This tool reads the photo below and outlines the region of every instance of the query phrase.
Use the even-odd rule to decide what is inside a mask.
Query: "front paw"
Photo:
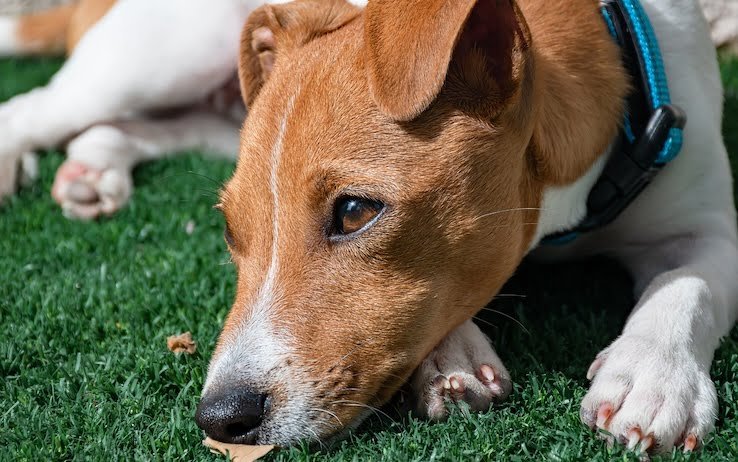
[[[593,381],[583,401],[581,411],[582,421],[593,429],[602,430],[604,437],[610,441],[616,440],[632,449],[653,452],[668,452],[675,446],[681,446],[687,451],[693,451],[713,428],[717,413],[717,397],[715,387],[709,375],[708,365],[701,364],[687,346],[667,346],[648,339],[622,336],[596,357],[588,373],[588,378]]]
[[[415,396],[416,410],[419,415],[434,420],[444,420],[448,415],[448,405],[465,401],[473,411],[486,411],[493,402],[503,399],[509,395],[512,385],[508,372],[484,335],[472,322],[468,321],[448,335],[424,360],[413,375],[411,382]]]

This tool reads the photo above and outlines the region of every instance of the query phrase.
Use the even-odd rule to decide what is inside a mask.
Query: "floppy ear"
[[[381,110],[397,120],[409,120],[418,116],[437,98],[447,78],[451,64],[458,60],[462,79],[486,86],[484,93],[490,103],[498,102],[510,95],[520,81],[523,61],[530,42],[530,34],[521,12],[513,0],[370,0],[367,7],[364,33],[370,91]]]
[[[287,4],[266,5],[259,8],[252,13],[245,24],[241,37],[239,65],[239,77],[243,99],[247,106],[251,105],[285,50],[297,48],[318,37],[334,31],[359,16],[360,10],[344,0],[298,0]]]

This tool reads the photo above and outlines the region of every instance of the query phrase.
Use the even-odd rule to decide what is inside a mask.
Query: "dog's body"
[[[0,196],[9,194],[15,187],[18,162],[35,149],[55,147],[72,138],[68,148],[68,160],[57,175],[53,195],[70,216],[88,218],[113,212],[125,204],[132,191],[131,171],[136,163],[188,148],[202,148],[234,158],[238,144],[238,127],[243,119],[243,111],[234,118],[232,104],[242,105],[238,91],[233,98],[228,86],[235,81],[237,53],[241,28],[249,13],[262,2],[234,0],[211,3],[198,1],[84,0],[75,8],[65,7],[54,12],[16,20],[0,19],[0,37],[5,37],[0,52],[41,53],[74,46],[69,59],[48,85],[12,99],[0,108]],[[151,114],[173,108],[177,111],[167,117]]]
[[[602,170],[621,122],[629,81],[594,0],[504,1],[376,0],[363,12],[339,0],[306,1],[257,9],[243,31],[239,71],[243,95],[251,111],[239,141],[229,109],[201,104],[231,80],[241,25],[255,2],[223,2],[121,0],[79,43],[70,60],[49,86],[0,105],[0,192],[11,190],[16,164],[28,150],[55,145],[93,125],[69,145],[70,163],[58,173],[53,195],[73,216],[88,217],[116,210],[131,194],[130,171],[134,163],[181,148],[203,146],[229,154],[242,147],[238,170],[223,192],[222,208],[229,224],[227,239],[239,271],[238,294],[209,370],[198,420],[210,435],[228,441],[290,444],[302,439],[327,439],[357,425],[368,412],[364,406],[382,404],[409,378],[416,390],[419,413],[438,419],[446,416],[446,400],[463,400],[480,410],[512,389],[505,367],[470,317],[491,299],[520,262],[547,235],[574,227],[584,216],[589,191]],[[600,354],[588,372],[593,384],[581,407],[584,421],[632,444],[667,450],[676,444],[692,450],[714,426],[717,399],[709,371],[714,349],[736,320],[738,305],[738,249],[730,167],[721,136],[722,96],[714,48],[696,0],[643,0],[661,45],[673,100],[689,115],[682,152],[614,223],[565,246],[534,251],[545,258],[575,258],[601,252],[619,259],[633,272],[639,301],[620,338]],[[173,105],[191,108],[175,118],[151,120],[140,115]],[[158,26],[164,21],[172,26],[164,40]],[[127,121],[94,125],[129,114]]]

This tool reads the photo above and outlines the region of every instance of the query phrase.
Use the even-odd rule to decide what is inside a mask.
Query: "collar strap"
[[[627,109],[622,127],[611,148],[611,156],[600,177],[590,192],[587,202],[587,214],[580,224],[570,230],[553,234],[544,238],[543,242],[549,244],[564,244],[572,241],[580,234],[600,228],[612,222],[645,188],[665,165],[676,157],[682,146],[682,131],[686,121],[686,115],[681,109],[671,103],[661,52],[651,23],[638,0],[601,0],[601,11],[612,37],[621,48],[623,62],[631,77],[633,89],[627,99]]]

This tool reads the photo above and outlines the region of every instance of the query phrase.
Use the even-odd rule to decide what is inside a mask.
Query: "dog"
[[[447,401],[466,401],[473,410],[485,410],[511,392],[511,376],[483,333],[469,319],[494,296],[526,255],[560,259],[605,254],[622,261],[632,272],[639,301],[619,338],[596,357],[587,375],[593,382],[582,404],[582,421],[644,451],[694,450],[714,426],[718,398],[708,373],[714,350],[736,320],[738,256],[732,182],[720,130],[722,94],[715,56],[704,19],[695,0],[643,0],[661,44],[672,97],[688,114],[682,150],[612,223],[558,246],[541,245],[545,238],[577,227],[587,215],[587,199],[612,157],[632,83],[595,0],[426,0],[371,0],[365,12],[343,0],[305,0],[259,8],[250,1],[80,1],[76,5],[25,18],[0,20],[0,52],[11,54],[74,51],[50,84],[0,106],[0,187],[5,195],[14,191],[19,165],[26,176],[34,172],[31,151],[68,142],[68,160],[58,171],[52,194],[70,217],[89,218],[112,213],[125,204],[132,191],[131,170],[136,163],[182,149],[199,147],[229,155],[241,151],[235,175],[224,188],[219,206],[227,219],[225,238],[239,272],[236,298],[212,358],[196,418],[206,434],[225,442],[287,445],[342,437],[409,381],[419,414],[438,421],[448,416]],[[238,137],[243,107],[234,97],[235,70],[249,115]]]
[[[738,252],[735,209],[728,157],[721,135],[722,93],[716,55],[703,14],[695,0],[642,0],[658,41],[673,102],[687,114],[679,155],[656,173],[645,167],[650,183],[607,222],[564,244],[561,233],[578,227],[589,213],[592,190],[621,154],[617,140],[625,130],[623,119],[636,83],[596,0],[426,0],[371,0],[363,11],[341,0],[299,0],[291,4],[265,6],[252,13],[242,34],[239,69],[242,92],[250,112],[242,130],[237,170],[222,191],[219,206],[227,222],[225,237],[238,273],[237,292],[211,361],[196,417],[201,428],[214,439],[236,443],[291,445],[303,440],[331,441],[344,435],[409,381],[419,414],[436,420],[447,417],[447,401],[464,401],[477,411],[510,394],[511,376],[486,338],[470,319],[491,300],[527,255],[559,259],[605,254],[623,263],[633,276],[638,300],[620,336],[595,358],[587,374],[592,384],[581,405],[582,422],[644,452],[694,451],[714,427],[718,397],[709,373],[714,351],[738,315]],[[672,108],[674,127],[684,116]]]

